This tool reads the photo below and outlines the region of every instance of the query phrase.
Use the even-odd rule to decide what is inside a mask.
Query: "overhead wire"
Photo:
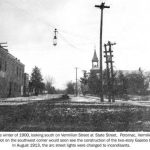
[[[56,29],[58,30],[58,33],[61,39],[70,46],[77,49],[82,49],[74,45],[85,45],[85,43],[88,44],[93,44],[92,40],[93,42],[93,40],[84,36],[68,31],[60,28],[58,28],[53,24],[49,21],[47,21],[44,19],[40,17],[37,17],[36,15],[36,17],[32,15],[32,17],[36,19],[37,20],[41,21],[46,24],[50,26],[48,27],[51,27],[53,30]],[[16,5],[13,4],[15,3],[11,3],[12,4],[10,5],[10,4],[10,2],[6,1],[7,5],[8,3],[9,5],[14,7],[15,8],[20,9],[24,14],[25,15],[30,15],[31,17],[31,13],[28,12],[30,11],[26,11],[22,9]],[[82,42],[83,43],[74,44],[73,40],[71,40],[71,37],[75,39],[74,41],[76,41],[76,42],[81,40]],[[67,37],[69,38],[66,38]]]
[[[65,32],[61,30],[60,31],[57,27],[56,29],[58,30],[58,36],[60,36],[61,40],[62,40],[67,44],[72,47],[76,49],[84,49],[80,47],[79,46],[87,45],[91,44],[90,45],[92,44],[93,46],[93,43],[96,43],[91,41],[93,40],[86,41],[88,40],[83,37],[81,37],[77,35],[73,35],[73,34],[65,31]],[[76,46],[77,44],[78,46]],[[68,34],[65,34],[66,33]]]
[[[60,38],[70,46],[76,49],[78,49],[76,46],[66,39],[63,35],[58,32],[58,33],[60,36]]]
[[[50,26],[53,30],[57,29],[59,35],[60,35],[62,40],[66,43],[72,47],[78,49],[82,49],[74,45],[77,45],[79,46],[80,45],[86,45],[90,44],[94,45],[92,44],[96,42],[92,42],[93,40],[84,36],[71,32],[68,31],[57,27],[53,27],[55,26],[51,24],[49,24]],[[77,42],[77,41],[82,41],[82,43],[79,43],[79,42],[76,44],[75,43],[74,41],[75,41]],[[73,38],[74,40],[73,42],[73,40]]]

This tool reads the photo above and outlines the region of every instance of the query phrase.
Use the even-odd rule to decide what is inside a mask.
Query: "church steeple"
[[[98,68],[98,59],[96,51],[96,50],[95,48],[94,53],[92,60],[92,69],[97,68]]]
[[[96,50],[94,50],[94,54],[93,57],[92,62],[98,62],[98,58],[96,52]]]

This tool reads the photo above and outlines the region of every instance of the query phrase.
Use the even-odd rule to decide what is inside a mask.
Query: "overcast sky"
[[[100,10],[94,7],[95,4],[99,4],[103,1],[97,0],[0,0],[0,42],[8,42],[8,48],[9,52],[19,59],[25,64],[25,71],[30,74],[34,66],[38,66],[41,70],[43,77],[52,76],[55,80],[55,86],[58,88],[64,88],[67,81],[75,81],[75,67],[78,67],[78,79],[82,74],[82,70],[91,70],[91,60],[93,56],[95,45],[99,57],[99,32]],[[115,69],[132,70],[138,69],[140,67],[145,70],[150,70],[150,60],[149,56],[150,52],[150,36],[150,0],[105,0],[106,5],[110,5],[110,9],[105,9],[104,12],[103,40],[103,44],[109,40],[118,44],[113,46],[114,52]],[[54,47],[53,44],[54,28],[58,28],[58,45]]]

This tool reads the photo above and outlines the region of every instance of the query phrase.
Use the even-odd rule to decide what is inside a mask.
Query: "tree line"
[[[145,75],[143,71],[139,68],[139,70],[131,72],[124,73],[123,71],[115,71],[114,73],[114,77],[113,92],[116,97],[124,97],[127,95],[144,95],[149,94],[148,87],[149,89],[149,82],[150,76],[149,74]],[[91,72],[89,76],[88,76],[84,73],[83,77],[80,79],[81,83],[81,89],[83,94],[86,94],[99,95],[100,91],[100,79],[96,72]],[[107,74],[105,69],[103,72],[103,89],[104,95],[107,95],[108,88],[107,85]]]
[[[130,72],[118,71],[114,71],[114,77],[113,92],[115,96],[116,97],[120,98],[120,97],[124,98],[128,95],[145,95],[149,94],[149,88],[150,74],[145,74],[140,68],[136,71]],[[75,92],[75,83],[71,81],[66,84],[66,86],[67,86],[65,90],[58,90],[53,86],[54,80],[52,77],[48,77],[44,82],[39,68],[35,66],[32,71],[30,80],[29,85],[29,92],[35,95],[42,94],[44,90],[45,91],[49,94],[61,93],[74,94]],[[78,84],[78,90],[80,87],[80,89],[83,94],[83,95],[88,94],[95,95],[99,96],[100,90],[100,80],[99,76],[97,72],[93,72],[91,71],[89,75],[85,72],[84,71],[83,77],[80,78],[80,83],[82,84]],[[107,73],[105,69],[103,72],[103,89],[104,95],[107,95],[108,88],[107,85]]]
[[[32,71],[29,83],[29,95],[33,95],[46,94],[68,94],[66,93],[70,94],[74,94],[74,83],[70,82],[69,82],[66,84],[67,88],[63,90],[59,89],[57,89],[53,86],[54,82],[54,78],[50,77],[50,76],[45,79],[45,81],[44,81],[42,76],[41,71],[36,65],[32,70]]]

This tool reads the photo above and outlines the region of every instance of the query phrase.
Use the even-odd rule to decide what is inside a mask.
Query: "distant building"
[[[97,55],[96,50],[94,50],[94,54],[92,60],[92,69],[91,67],[90,73],[96,73],[97,76],[99,76],[100,70],[99,65],[99,61]]]
[[[0,98],[3,97],[14,97],[21,96],[23,95],[24,77],[24,64],[21,63],[20,60],[19,60],[9,53],[8,50],[4,49],[1,45],[0,48]]]

